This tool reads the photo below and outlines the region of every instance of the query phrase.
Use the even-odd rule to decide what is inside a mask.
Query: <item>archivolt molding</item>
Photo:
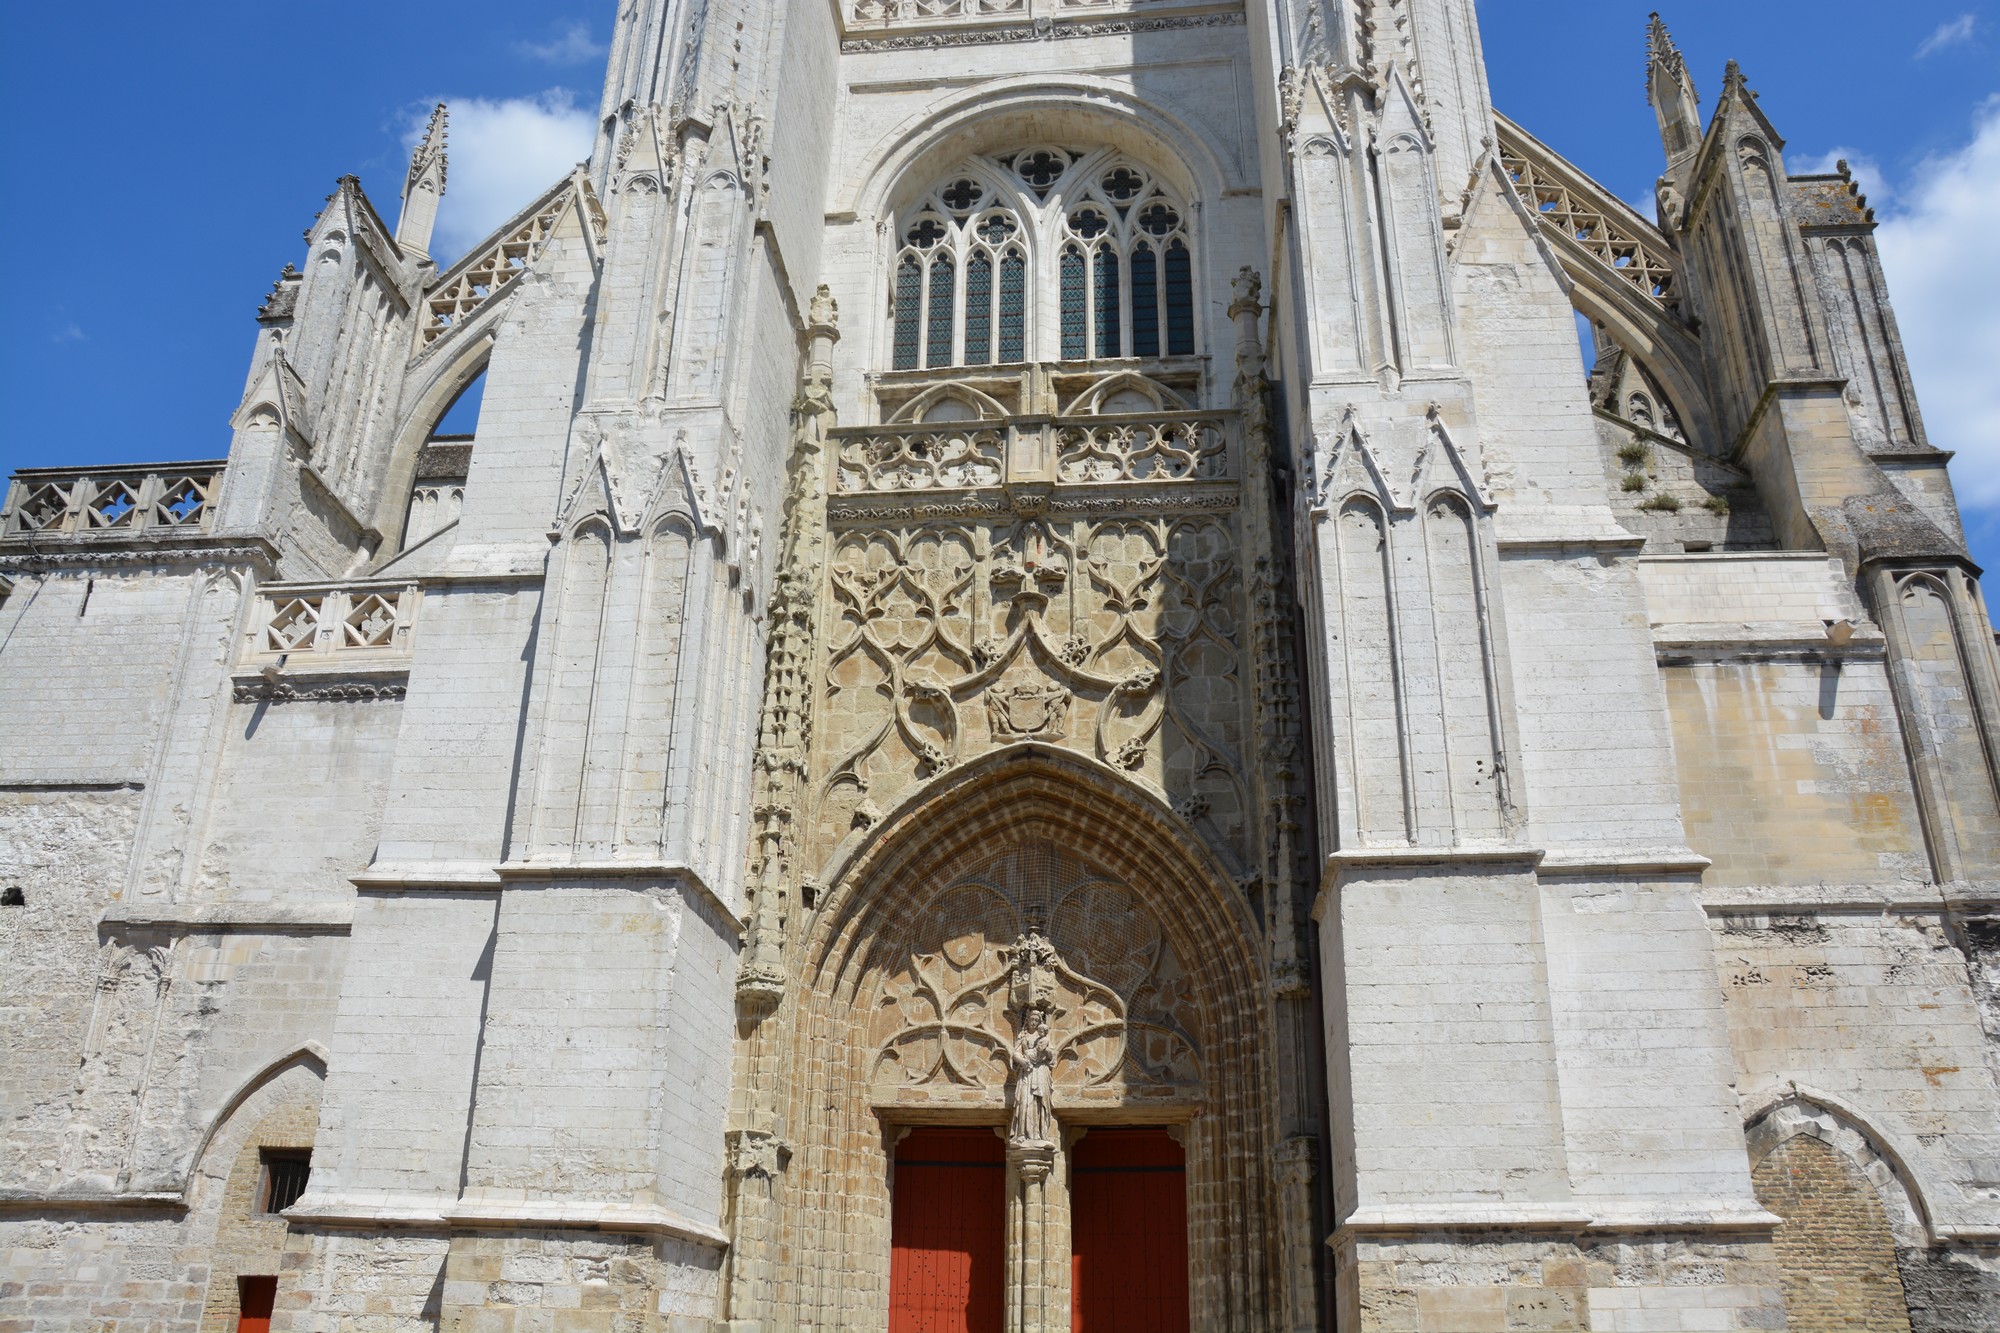
[[[230,1165],[249,1133],[282,1101],[294,1096],[310,1095],[316,1098],[325,1079],[330,1055],[324,1045],[311,1040],[260,1067],[225,1098],[207,1120],[208,1129],[188,1161],[181,1191],[191,1208],[199,1208],[204,1201],[203,1182],[212,1180],[216,1189],[226,1182]]]
[[[945,1119],[1002,1125],[1009,1111],[1007,1055],[1028,1009],[1050,1014],[1054,1114],[1065,1123],[1186,1123],[1191,1217],[1222,1220],[1191,1235],[1199,1271],[1227,1275],[1195,1291],[1197,1325],[1227,1327],[1231,1311],[1271,1307],[1274,1108],[1268,985],[1257,925],[1219,863],[1156,797],[1089,758],[1040,743],[1004,749],[920,791],[845,864],[802,939],[790,1007],[796,1037],[776,1086],[785,1090],[779,1120],[795,1148],[785,1197],[795,1256],[835,1249],[857,1261],[838,1281],[880,1283],[887,1278],[887,1230],[867,1220],[888,1207],[885,1146],[898,1122]],[[816,1266],[800,1263],[780,1274],[778,1306],[804,1316],[839,1298]]]
[[[1121,149],[1156,170],[1189,203],[1220,198],[1225,190],[1247,184],[1194,126],[1107,78],[1022,74],[963,89],[956,98],[912,117],[889,132],[866,154],[851,179],[858,183],[833,209],[884,218],[906,201],[900,196],[922,190],[964,158],[1048,139],[1047,118],[1059,112],[1065,127],[1064,139]]]
[[[1918,1172],[1914,1169],[1911,1145],[1903,1144],[1838,1098],[1794,1084],[1771,1094],[1756,1105],[1746,1119],[1746,1140],[1752,1168],[1782,1144],[1801,1135],[1816,1138],[1848,1157],[1874,1186],[1898,1245],[1923,1249],[1939,1238],[1935,1210]]]

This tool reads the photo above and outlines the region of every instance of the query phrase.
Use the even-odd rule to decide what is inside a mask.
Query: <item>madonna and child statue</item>
[[[1015,1146],[1046,1145],[1054,1143],[1053,1088],[1054,1049],[1051,1042],[1046,1011],[1038,1007],[1029,1009],[1012,1051],[1013,1105],[1009,1141]]]

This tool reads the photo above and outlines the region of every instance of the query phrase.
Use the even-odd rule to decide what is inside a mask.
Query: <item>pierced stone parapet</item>
[[[34,542],[43,540],[103,537],[147,537],[208,532],[225,463],[218,461],[81,469],[30,469],[14,474],[0,517],[0,540]]]
[[[1224,481],[1237,476],[1226,412],[1182,412],[904,424],[836,430],[839,492],[847,493],[980,489],[1023,484],[1163,483]]]
[[[1214,0],[1078,0],[846,0],[844,6],[848,31],[856,33],[892,27],[959,26],[993,20],[1012,25],[1026,24],[1029,34],[1044,37],[1056,35],[1048,30],[1056,18],[1092,18],[1107,14],[1145,14],[1160,10],[1215,9]],[[1241,14],[1229,15],[1241,23]],[[1011,31],[1001,39],[1013,39]]]
[[[419,354],[464,325],[535,263],[577,193],[595,230],[602,234],[602,213],[587,186],[567,177],[513,220],[481,248],[470,253],[440,275],[425,296],[419,344]]]
[[[373,700],[402,698],[422,595],[416,583],[405,581],[371,581],[340,584],[276,583],[258,588],[232,681],[237,701]]]

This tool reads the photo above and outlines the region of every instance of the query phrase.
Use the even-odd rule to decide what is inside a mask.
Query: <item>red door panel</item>
[[[1074,1147],[1071,1167],[1073,1328],[1078,1333],[1188,1333],[1190,1327],[1185,1159],[1181,1146],[1164,1130],[1092,1130]]]
[[[898,1144],[892,1196],[892,1252],[889,1333],[1000,1333],[1003,1323],[1005,1160],[1003,1143],[991,1129],[916,1129]]]
[[[237,1326],[238,1333],[269,1333],[277,1280],[275,1276],[238,1277],[240,1314]]]

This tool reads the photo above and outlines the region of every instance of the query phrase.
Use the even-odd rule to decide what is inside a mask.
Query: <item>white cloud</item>
[[[1971,41],[1975,35],[1978,24],[1975,15],[1968,13],[1940,25],[1918,48],[1915,58],[1923,59],[1939,51]]]
[[[86,341],[90,337],[75,321],[60,317],[50,336],[50,341],[58,345]]]
[[[535,96],[503,99],[443,98],[450,110],[448,186],[440,210],[432,251],[441,263],[448,264],[551,186],[589,154],[594,136],[594,117],[569,90],[551,89]],[[429,110],[413,111],[403,138],[412,149],[421,137]]]
[[[594,41],[586,24],[579,22],[570,25],[559,35],[545,42],[523,41],[513,43],[516,53],[531,60],[562,66],[577,65],[597,60],[607,54],[607,48]]]
[[[1975,114],[1972,140],[1960,150],[1924,161],[1903,190],[1874,200],[1883,219],[1878,243],[1932,446],[1958,453],[1951,472],[1962,500],[1971,506],[2000,507],[2000,300],[1996,300],[1989,256],[1995,217],[2000,217],[2000,95],[1987,100]]]

